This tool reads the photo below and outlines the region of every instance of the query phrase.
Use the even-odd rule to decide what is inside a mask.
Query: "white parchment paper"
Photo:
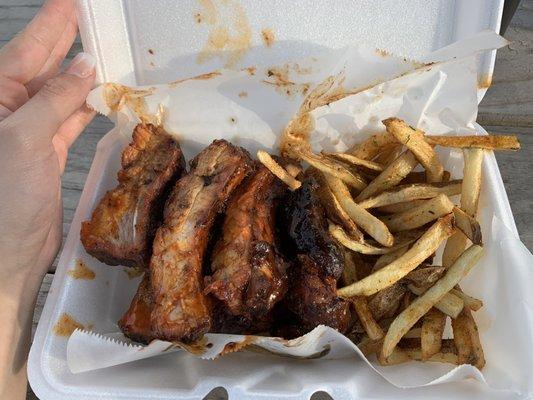
[[[489,78],[478,76],[475,58],[480,52],[505,46],[506,40],[491,32],[484,33],[432,53],[419,62],[365,48],[347,48],[320,54],[315,57],[283,65],[239,71],[218,71],[198,78],[151,87],[129,88],[107,83],[92,91],[87,101],[96,110],[113,118],[123,135],[130,135],[133,128],[140,120],[159,123],[179,139],[188,160],[214,139],[224,138],[245,147],[253,154],[260,148],[276,151],[282,131],[314,88],[326,79],[331,80],[331,91],[350,95],[316,108],[311,113],[315,127],[311,144],[315,149],[343,150],[371,133],[383,130],[382,119],[395,115],[431,134],[480,134],[481,128],[475,124],[478,101],[478,84]],[[493,208],[481,208],[479,217],[484,235],[485,255],[461,286],[470,293],[483,299],[485,306],[475,314],[488,362],[483,373],[470,365],[456,367],[444,364],[415,362],[389,367],[381,367],[373,360],[367,360],[350,340],[331,328],[320,326],[303,337],[290,341],[274,338],[234,335],[207,334],[201,349],[160,341],[143,346],[129,342],[121,333],[103,335],[79,330],[74,332],[68,341],[67,358],[69,368],[75,373],[103,368],[183,349],[205,359],[213,359],[223,354],[241,349],[304,358],[331,358],[360,357],[394,386],[403,388],[423,386],[473,377],[494,388],[521,394],[533,394],[533,385],[529,378],[533,354],[533,292],[528,288],[533,279],[533,258],[506,221],[499,220]],[[498,172],[494,157],[490,154],[485,158],[482,203],[507,202],[503,188],[491,184],[491,175]],[[442,160],[454,176],[462,173],[462,161],[459,152],[440,149]]]

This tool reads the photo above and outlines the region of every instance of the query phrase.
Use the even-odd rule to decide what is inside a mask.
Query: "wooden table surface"
[[[481,104],[478,120],[489,132],[513,134],[517,135],[522,144],[522,150],[517,153],[498,152],[496,155],[521,239],[529,249],[533,251],[533,192],[532,188],[533,172],[533,0],[523,0],[504,36],[512,42],[510,46],[498,52],[494,74],[493,83]],[[63,235],[66,237],[89,170],[98,140],[113,126],[105,117],[97,117],[87,128],[71,149],[62,184],[64,203],[64,212]],[[0,46],[9,40],[27,24],[42,4],[42,0],[0,0]],[[38,322],[57,263],[57,258],[42,284],[34,316],[34,328]],[[215,391],[208,396],[209,399],[223,399],[226,395],[221,391]],[[78,39],[69,55],[69,59],[82,49]],[[330,397],[318,393],[312,397],[317,400]],[[37,399],[29,388],[27,399]]]

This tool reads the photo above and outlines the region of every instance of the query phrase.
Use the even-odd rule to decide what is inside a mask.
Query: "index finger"
[[[26,28],[0,50],[0,75],[24,84],[31,80],[41,69],[48,59],[58,41],[61,37],[74,11],[74,5],[72,0],[47,0],[43,6]]]

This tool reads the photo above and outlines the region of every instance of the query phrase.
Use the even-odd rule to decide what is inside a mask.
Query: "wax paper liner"
[[[416,61],[365,48],[348,48],[330,51],[305,60],[278,66],[255,67],[240,71],[223,70],[191,79],[151,87],[129,88],[114,84],[104,84],[92,92],[88,101],[94,109],[113,118],[119,131],[127,137],[139,121],[159,123],[179,139],[188,160],[214,139],[225,138],[254,152],[261,148],[275,151],[284,128],[301,109],[303,104],[308,106],[315,128],[310,140],[315,149],[342,150],[371,133],[384,130],[380,120],[395,115],[431,134],[482,134],[483,130],[476,123],[479,81],[486,79],[477,75],[475,57],[482,51],[498,48],[507,43],[495,33],[484,32],[474,37],[451,45]],[[461,285],[466,292],[483,299],[485,306],[475,314],[488,362],[482,373],[474,367],[415,362],[389,367],[378,366],[375,360],[367,360],[348,338],[328,327],[321,326],[304,336],[291,341],[275,338],[235,335],[207,334],[202,342],[192,347],[156,340],[146,347],[131,343],[119,333],[99,334],[78,330],[69,338],[66,360],[72,372],[82,372],[112,366],[182,349],[204,359],[213,359],[226,353],[244,349],[298,358],[360,358],[392,384],[403,389],[471,378],[487,383],[491,388],[524,394],[533,392],[533,383],[529,383],[528,368],[533,358],[533,295],[526,285],[533,280],[533,257],[519,240],[512,222],[504,220],[511,214],[494,157],[490,152],[485,156],[479,218],[484,236],[485,256]],[[457,150],[438,149],[441,159],[453,176],[460,176],[462,169],[462,158]],[[354,369],[361,365],[354,361]]]

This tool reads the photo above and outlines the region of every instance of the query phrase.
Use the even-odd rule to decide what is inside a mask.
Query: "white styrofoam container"
[[[90,283],[69,279],[66,273],[75,259],[84,255],[78,238],[81,221],[88,218],[96,202],[106,190],[115,185],[115,173],[119,166],[119,153],[128,140],[116,132],[110,132],[100,142],[80,200],[32,346],[28,368],[32,388],[41,399],[143,399],[200,398],[217,386],[225,386],[231,398],[276,398],[305,399],[321,389],[336,399],[361,398],[394,398],[402,396],[413,398],[510,398],[509,393],[493,392],[474,382],[455,383],[446,387],[445,395],[436,387],[402,390],[395,388],[363,365],[354,371],[353,360],[317,360],[301,361],[243,353],[233,354],[216,361],[204,361],[179,353],[83,374],[71,374],[66,364],[66,340],[51,333],[52,327],[62,313],[76,310],[76,319],[85,324],[90,324],[89,316],[96,313],[105,316],[103,325],[93,328],[101,332],[115,332],[117,319],[127,306],[130,297],[116,295],[119,284],[132,294],[138,281],[127,281],[119,268],[110,268],[91,259],[91,266],[98,278]],[[241,0],[239,4],[246,11],[253,34],[253,47],[235,67],[283,62],[310,55],[325,47],[339,47],[349,44],[365,44],[415,58],[484,29],[499,30],[503,0],[468,0],[353,1],[279,0],[266,1]],[[208,1],[180,0],[78,0],[81,32],[85,49],[97,56],[99,81],[117,81],[134,85],[159,83],[205,72],[222,67],[223,61],[218,59],[199,65],[196,56],[206,39],[206,30],[195,22],[195,16]],[[484,190],[495,215],[516,233],[514,222],[494,156],[490,154],[483,166]],[[273,29],[277,38],[273,48],[262,47],[259,32],[265,28]],[[492,74],[495,52],[480,59],[483,73]],[[91,291],[92,302],[81,301],[76,294]]]

